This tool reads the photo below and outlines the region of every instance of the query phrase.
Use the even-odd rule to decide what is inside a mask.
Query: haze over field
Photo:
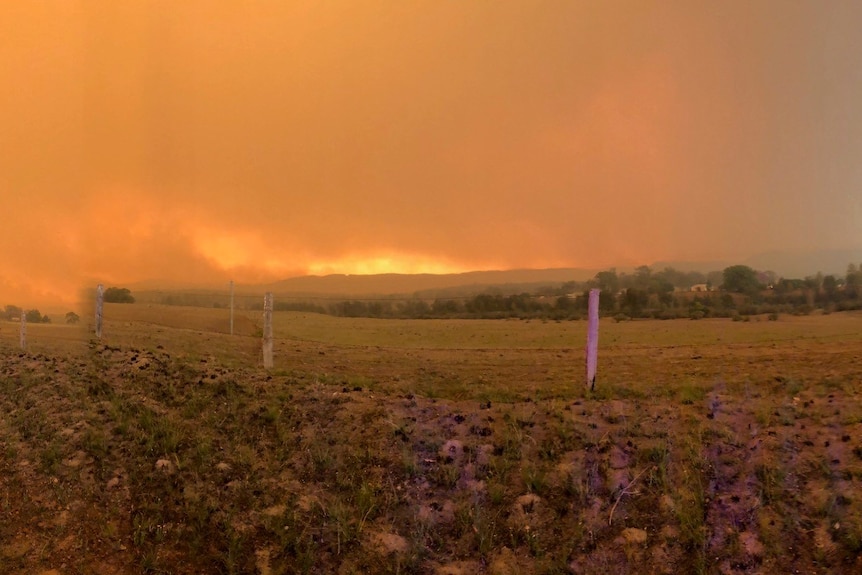
[[[698,5],[687,2],[259,2],[251,4],[209,0],[181,2],[4,2],[0,8],[0,179],[3,217],[0,233],[0,303],[27,305],[74,300],[80,286],[157,279],[178,283],[268,282],[306,273],[457,272],[478,269],[629,266],[660,261],[743,261],[760,253],[838,250],[862,252],[862,4],[855,2],[738,1]]]

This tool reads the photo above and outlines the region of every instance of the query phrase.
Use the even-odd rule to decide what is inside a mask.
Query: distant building
[[[708,286],[707,284],[703,283],[701,284],[695,284],[690,287],[690,291],[695,292],[704,292],[711,291]]]

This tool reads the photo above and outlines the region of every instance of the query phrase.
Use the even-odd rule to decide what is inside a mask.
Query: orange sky
[[[0,304],[32,305],[71,297],[83,285],[157,279],[174,282],[255,282],[306,273],[438,272],[527,267],[636,265],[661,260],[733,260],[770,250],[862,248],[862,2],[772,2],[453,1],[401,2],[67,1],[0,4],[0,214]]]

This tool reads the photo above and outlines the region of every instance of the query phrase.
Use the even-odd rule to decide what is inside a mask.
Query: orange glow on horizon
[[[336,254],[329,256],[308,254],[307,250],[299,251],[289,245],[280,248],[257,233],[242,230],[224,231],[208,226],[196,226],[191,233],[194,250],[216,268],[226,272],[244,270],[256,276],[266,276],[275,279],[283,279],[288,275],[324,275],[335,274],[358,275],[387,274],[445,274],[466,272],[478,268],[448,259],[423,254],[402,252],[384,249],[343,255]]]
[[[393,252],[385,252],[377,254],[349,256],[313,262],[304,267],[309,275],[345,274],[350,275],[396,274],[452,274],[465,272],[476,268],[455,263],[445,259],[416,254],[409,254]]]

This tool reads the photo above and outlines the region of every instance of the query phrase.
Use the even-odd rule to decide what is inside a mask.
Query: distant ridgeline
[[[591,288],[601,288],[600,309],[602,316],[610,316],[619,321],[635,318],[673,319],[678,318],[731,317],[744,320],[749,315],[768,314],[774,320],[780,313],[807,314],[817,309],[827,312],[862,309],[862,272],[859,265],[850,264],[844,276],[818,274],[799,279],[780,278],[770,272],[759,272],[747,266],[739,265],[706,274],[698,272],[683,272],[670,268],[655,272],[645,265],[630,273],[619,273],[614,269],[598,272],[591,280],[535,284],[503,284],[491,286],[461,286],[415,292],[411,294],[342,296],[275,292],[274,311],[294,311],[350,317],[408,318],[528,318],[557,320],[586,318],[588,293]],[[170,291],[148,291],[135,292],[137,302],[184,306],[226,308],[230,305],[230,293],[201,290]],[[236,309],[263,310],[263,293],[244,292],[235,294]]]

